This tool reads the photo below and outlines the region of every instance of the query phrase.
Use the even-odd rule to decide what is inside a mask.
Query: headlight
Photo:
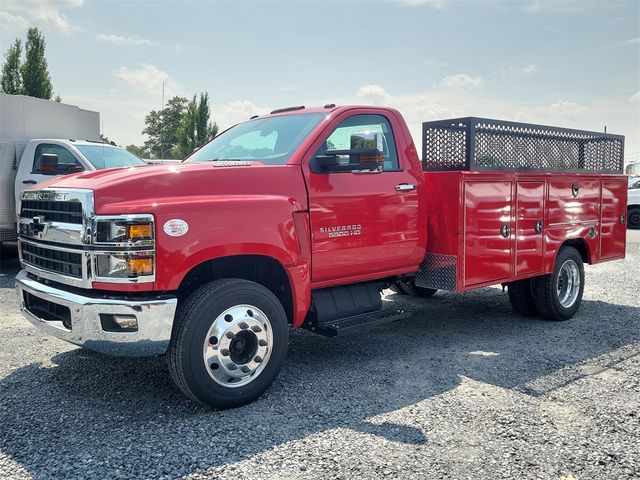
[[[101,216],[95,218],[93,242],[96,249],[93,254],[95,273],[96,281],[119,283],[140,282],[153,282],[155,278],[155,250],[154,219],[152,215],[143,214],[139,215]]]
[[[142,219],[135,219],[101,219],[96,221],[96,243],[111,243],[115,244],[124,243],[134,243],[147,240],[153,240],[154,236],[152,220]]]
[[[134,253],[100,253],[96,254],[96,264],[97,276],[103,278],[130,279],[154,275],[154,258],[145,251],[140,254]]]

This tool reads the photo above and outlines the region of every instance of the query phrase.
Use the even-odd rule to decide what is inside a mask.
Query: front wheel
[[[562,321],[572,318],[579,308],[582,298],[584,287],[584,268],[582,258],[579,252],[574,247],[562,247],[558,253],[552,274],[533,278],[533,296],[536,307],[540,316],[549,320]]]
[[[288,323],[283,307],[273,293],[257,283],[238,279],[223,279],[206,284],[188,297],[178,311],[168,354],[169,370],[176,385],[190,398],[204,405],[216,408],[231,408],[241,406],[258,398],[277,377],[286,356],[288,337]]]

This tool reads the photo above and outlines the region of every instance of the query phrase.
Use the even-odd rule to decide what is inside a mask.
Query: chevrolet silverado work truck
[[[388,288],[426,298],[441,290],[461,292],[491,285],[506,285],[515,312],[561,322],[576,315],[584,289],[584,266],[625,256],[627,179],[623,174],[623,136],[477,118],[463,118],[423,123],[422,161],[400,112],[389,108],[328,105],[322,108],[291,107],[228,128],[180,164],[122,168],[80,173],[49,181],[23,193],[19,223],[20,254],[23,270],[17,275],[17,291],[25,317],[44,332],[86,348],[113,355],[166,355],[171,376],[182,391],[196,402],[219,408],[239,406],[259,397],[277,377],[286,356],[289,329],[301,327],[328,336],[407,316],[407,312],[382,306],[381,291]]]

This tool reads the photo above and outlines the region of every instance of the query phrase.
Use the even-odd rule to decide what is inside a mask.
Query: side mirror
[[[352,134],[350,138],[350,149],[330,149],[321,155],[317,155],[314,159],[315,166],[314,171],[323,172],[342,172],[365,171],[382,171],[384,159],[382,133],[367,131]]]
[[[58,154],[41,154],[40,172],[43,174],[57,174],[59,170]]]

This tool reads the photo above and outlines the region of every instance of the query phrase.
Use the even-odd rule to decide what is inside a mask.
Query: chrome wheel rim
[[[228,308],[216,317],[208,331],[204,340],[203,351],[203,359],[207,370],[211,378],[220,385],[231,388],[237,388],[248,385],[260,375],[268,363],[272,348],[272,332],[270,323],[267,316],[257,307],[250,305],[239,305]]]
[[[557,281],[557,291],[558,299],[561,305],[566,308],[569,308],[575,304],[580,290],[580,271],[577,263],[573,260],[567,260],[562,265],[559,271]]]

